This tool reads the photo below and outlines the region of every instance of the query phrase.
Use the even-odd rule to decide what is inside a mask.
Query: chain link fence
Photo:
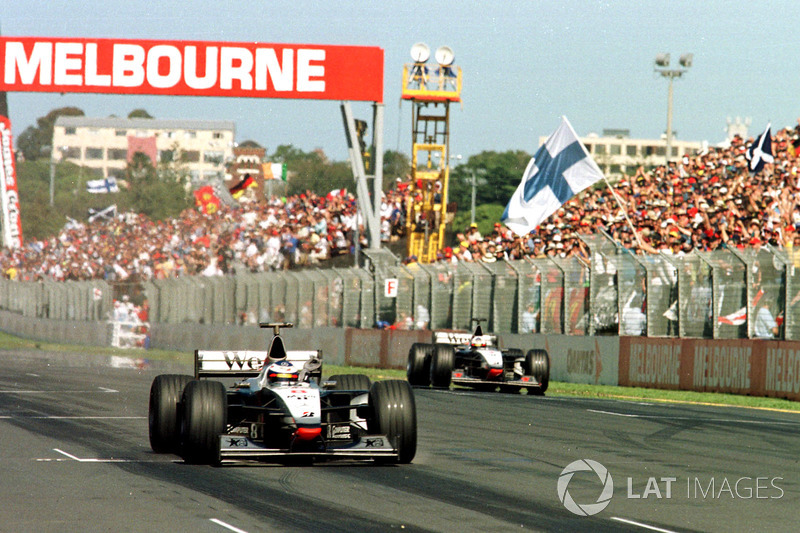
[[[375,258],[364,268],[310,269],[284,272],[248,273],[227,277],[189,277],[151,281],[138,285],[101,282],[31,282],[0,280],[0,308],[28,317],[81,321],[109,320],[115,300],[127,294],[134,303],[150,302],[150,323],[256,324],[260,322],[293,322],[297,328],[333,327],[472,330],[475,319],[487,319],[486,328],[497,333],[549,333],[575,335],[622,335],[729,339],[756,338],[800,339],[800,251],[793,254],[769,248],[719,251],[684,255],[636,255],[602,235],[583,237],[591,253],[587,260],[579,257],[529,258],[510,262],[408,264]]]

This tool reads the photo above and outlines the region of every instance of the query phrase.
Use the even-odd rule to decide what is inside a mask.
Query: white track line
[[[676,533],[675,531],[661,528],[638,522],[631,520],[618,517],[611,517],[611,519],[620,522],[636,526],[652,531],[663,533]]]
[[[622,417],[646,419],[661,420],[683,420],[703,422],[732,423],[736,423],[762,425],[780,425],[797,426],[800,422],[784,421],[756,420],[737,419],[727,418],[708,418],[685,416],[674,416],[658,415],[642,414],[624,413],[600,410],[587,409],[588,412]]]
[[[220,520],[215,518],[213,518],[208,520],[218,525],[236,533],[247,533],[246,531],[235,527]]]
[[[123,463],[132,462],[134,461],[123,459],[110,459],[88,458],[79,458],[75,456],[57,448],[53,448],[54,451],[63,455],[69,458],[78,462],[85,463]]]

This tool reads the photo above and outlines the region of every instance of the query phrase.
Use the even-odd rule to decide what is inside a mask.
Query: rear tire
[[[415,456],[417,445],[417,427],[415,402],[413,392],[408,382],[400,380],[387,380],[374,383],[370,389],[368,399],[371,414],[367,422],[369,434],[384,434],[398,451],[398,458],[376,458],[376,462],[393,462],[406,464],[411,462]]]
[[[426,386],[430,385],[430,368],[433,349],[433,345],[424,343],[414,343],[411,347],[409,351],[407,367],[407,379],[410,384],[416,386]]]
[[[184,409],[181,429],[182,445],[182,453],[186,462],[192,464],[220,464],[220,435],[225,432],[227,421],[227,400],[225,388],[221,382],[193,380],[185,387],[183,395],[183,405]]]
[[[455,353],[452,345],[440,344],[435,344],[433,356],[431,363],[430,376],[430,383],[435,387],[448,388],[451,383],[453,367],[454,367]]]
[[[156,376],[151,386],[150,392],[148,422],[151,447],[155,453],[177,453],[180,448],[180,426],[179,405],[184,388],[193,378],[187,375],[177,375],[165,374]]]
[[[534,377],[542,386],[537,389],[529,389],[532,393],[541,395],[547,390],[549,383],[550,363],[549,356],[546,350],[538,349],[530,349],[526,355],[525,362],[525,367],[526,373]]]
[[[372,384],[371,380],[368,376],[361,374],[346,374],[342,375],[334,375],[328,378],[328,380],[337,382],[332,388],[332,390],[369,390]]]

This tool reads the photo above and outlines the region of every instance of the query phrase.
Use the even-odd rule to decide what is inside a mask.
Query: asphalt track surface
[[[796,531],[800,510],[800,466],[798,462],[800,415],[735,408],[640,403],[627,401],[540,397],[459,390],[415,390],[419,423],[419,452],[411,465],[377,466],[370,463],[329,463],[311,466],[249,465],[215,467],[186,465],[176,456],[154,454],[149,448],[147,425],[148,391],[153,378],[164,369],[113,368],[88,360],[0,351],[0,531],[191,531],[195,532],[274,531]],[[565,509],[556,486],[566,466],[583,458],[596,461],[606,467],[614,484],[613,497],[599,514],[583,518]],[[596,504],[604,484],[595,472],[580,471],[562,481],[576,505]]]

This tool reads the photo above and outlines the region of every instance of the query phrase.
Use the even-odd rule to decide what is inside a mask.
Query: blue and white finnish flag
[[[562,123],[538,150],[527,166],[520,184],[507,205],[501,220],[507,227],[520,236],[526,235],[578,193],[604,178],[603,174],[579,139],[566,117],[562,117]]]
[[[115,177],[109,177],[111,178],[92,180],[87,181],[87,192],[95,194],[102,193],[115,193],[120,191]]]
[[[765,164],[774,162],[774,155],[772,150],[771,133],[771,123],[769,123],[763,133],[757,137],[751,146],[747,150],[745,155],[748,162],[748,166],[750,171],[755,174],[759,173],[763,168]]]

